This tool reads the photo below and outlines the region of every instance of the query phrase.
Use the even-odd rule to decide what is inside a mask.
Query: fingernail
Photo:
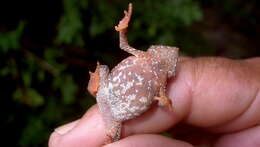
[[[79,120],[75,120],[77,121],[74,121],[59,127],[54,130],[55,132],[61,135],[63,135],[70,131],[70,130],[74,128]]]

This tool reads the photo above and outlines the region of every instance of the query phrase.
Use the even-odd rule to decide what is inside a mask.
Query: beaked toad
[[[128,44],[127,35],[127,29],[132,13],[132,5],[130,2],[128,11],[124,11],[125,16],[115,28],[119,32],[120,40],[120,48],[132,55],[125,59],[121,62],[109,72],[109,68],[105,65],[99,65],[99,62],[94,73],[90,73],[90,80],[88,86],[88,91],[95,96],[106,127],[106,133],[109,138],[107,143],[119,140],[121,132],[122,122],[136,117],[140,115],[147,110],[148,110],[153,101],[158,101],[159,106],[167,106],[172,111],[172,107],[170,99],[166,97],[165,93],[166,79],[175,75],[176,66],[178,58],[178,48],[169,46],[155,45],[151,46],[146,52],[144,51],[137,50]]]

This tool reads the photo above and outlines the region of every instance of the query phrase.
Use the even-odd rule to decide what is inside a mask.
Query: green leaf
[[[46,48],[44,51],[44,58],[49,62],[55,62],[55,61],[57,58],[62,56],[63,55],[62,50],[60,50],[56,48]]]
[[[61,92],[63,99],[63,103],[66,104],[70,104],[74,101],[76,97],[75,96],[76,90],[77,92],[77,87],[72,78],[72,76],[68,75],[67,74],[64,78],[64,79],[61,86]]]
[[[14,92],[12,96],[15,101],[17,101],[21,102],[22,100],[23,94],[21,89],[19,88],[17,88]]]
[[[41,71],[38,71],[37,73],[37,77],[40,82],[44,80],[45,78],[45,72]]]
[[[24,29],[25,23],[26,22],[21,21],[18,26],[14,31],[12,31],[5,33],[0,33],[0,52],[6,53],[7,52],[10,50],[14,49],[18,49],[20,46],[20,39]]]
[[[6,66],[1,69],[0,70],[0,76],[2,77],[7,76],[10,72],[10,68],[7,66]]]
[[[44,58],[47,62],[49,64],[55,68],[58,72],[60,72],[66,68],[66,65],[58,63],[57,60],[58,58],[62,57],[63,53],[62,50],[61,50],[57,48],[46,48],[44,51]]]
[[[31,85],[32,77],[31,76],[31,72],[27,71],[26,71],[22,72],[21,76],[22,74],[22,79],[25,86],[28,87]]]
[[[47,130],[47,126],[46,126],[41,118],[37,117],[31,117],[28,121],[23,129],[22,134],[21,132],[21,137],[19,141],[19,145],[22,147],[32,146],[36,146],[46,140],[43,140],[43,138],[46,138],[48,134]]]
[[[62,76],[55,76],[53,80],[52,85],[53,89],[56,90],[60,88],[62,84],[63,78]]]
[[[65,44],[72,44],[80,46],[83,46],[84,44],[81,33],[83,29],[83,22],[82,24],[80,9],[81,9],[79,1],[75,0],[64,0],[64,14],[61,18],[58,27],[58,34],[57,39],[56,41],[60,44],[64,43]],[[87,5],[86,3],[83,4]]]
[[[108,30],[109,30],[113,29],[116,22],[115,20],[118,15],[123,13],[121,13],[107,1],[96,1],[94,2],[97,7],[95,11],[91,13],[95,13],[91,19],[90,28],[89,27],[91,37],[95,37],[102,34],[103,33]],[[109,17],[108,15],[109,13]]]
[[[30,88],[26,90],[27,94],[27,97],[29,105],[34,106],[32,107],[37,107],[43,105],[44,103],[44,99],[42,95],[38,93],[35,89]]]

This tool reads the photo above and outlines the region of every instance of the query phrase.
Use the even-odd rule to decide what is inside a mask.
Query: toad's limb
[[[121,133],[122,123],[118,121],[111,120],[107,121],[109,120],[105,121],[106,125],[106,134],[108,138],[106,141],[106,145],[108,143],[111,143],[119,140],[121,136]]]
[[[139,57],[144,56],[145,52],[143,51],[137,50],[129,45],[128,43],[127,34],[127,30],[128,26],[132,13],[132,4],[130,3],[128,7],[128,11],[124,11],[125,16],[124,17],[119,23],[118,26],[115,26],[115,30],[119,32],[120,42],[120,48],[125,51],[137,57]]]
[[[98,92],[100,77],[99,73],[100,71],[100,66],[99,62],[97,62],[97,66],[95,72],[93,73],[94,72],[89,72],[90,76],[90,79],[88,84],[87,89],[90,93],[91,95],[96,96],[97,90]]]
[[[165,88],[163,87],[161,87],[159,92],[159,96],[157,96],[153,99],[156,100],[157,100],[160,107],[161,106],[167,106],[170,111],[173,111],[172,104],[171,100],[166,96],[165,92]]]
[[[105,125],[107,138],[106,143],[106,144],[109,143],[114,142],[120,139],[122,124],[121,126],[121,121],[116,120],[113,116],[111,110],[109,103],[109,101],[108,101],[111,95],[110,96],[109,91],[107,88],[107,82],[109,72],[109,68],[105,65],[101,65],[98,63],[97,62],[97,67],[94,73],[91,73],[91,76],[90,81],[88,86],[88,90],[94,95],[96,95],[97,102]]]

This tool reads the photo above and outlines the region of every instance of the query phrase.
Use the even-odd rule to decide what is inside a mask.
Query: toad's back
[[[110,74],[108,78],[108,87],[110,96],[107,100],[110,105],[111,111],[114,118],[119,121],[127,120],[139,115],[148,109],[152,102],[153,98],[157,92],[159,87],[157,83],[156,77],[153,72],[155,70],[151,69],[155,66],[151,66],[151,64],[148,64],[150,59],[146,58],[138,58],[134,56],[130,56],[124,60],[113,69]]]

